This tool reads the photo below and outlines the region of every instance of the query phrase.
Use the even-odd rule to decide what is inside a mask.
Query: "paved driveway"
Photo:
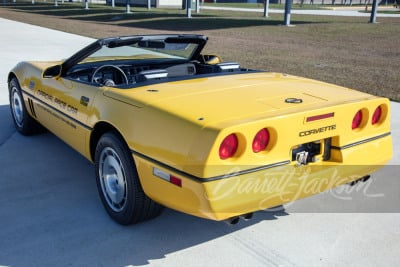
[[[400,199],[398,177],[400,157],[397,153],[392,163],[374,176],[369,188],[353,191],[346,185],[338,191],[323,194],[299,201],[287,207],[286,211],[257,212],[252,220],[231,226],[224,223],[200,219],[167,209],[159,218],[146,223],[128,227],[119,226],[108,217],[102,207],[96,191],[93,166],[85,159],[50,133],[29,137],[25,137],[15,132],[10,116],[7,95],[6,77],[8,70],[20,60],[36,60],[64,58],[92,40],[87,38],[0,19],[0,60],[0,257],[0,266],[136,266],[149,264],[155,266],[354,266],[400,266]],[[393,104],[393,133],[396,151],[400,149],[399,104]]]

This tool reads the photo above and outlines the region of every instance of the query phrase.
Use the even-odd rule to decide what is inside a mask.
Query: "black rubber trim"
[[[331,149],[340,150],[342,150],[356,146],[373,141],[391,135],[391,132],[390,132],[370,138],[360,141],[346,145],[339,147],[335,146],[331,146]]]
[[[86,129],[92,132],[93,128],[86,125],[70,116],[63,112],[57,109],[45,102],[40,99],[39,99],[33,95],[23,90],[22,89],[22,93],[23,93],[34,99],[40,103],[41,104],[60,114],[73,122],[80,125],[81,126]]]
[[[184,177],[201,183],[215,181],[238,176],[251,173],[284,165],[288,164],[291,162],[289,160],[275,163],[258,167],[245,170],[232,173],[206,178],[201,178],[185,172],[179,170],[175,168],[161,162],[143,154],[133,150],[130,152],[137,156],[145,159],[152,162],[153,163],[180,175]]]

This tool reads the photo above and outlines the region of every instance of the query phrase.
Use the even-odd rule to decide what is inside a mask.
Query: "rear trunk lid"
[[[331,106],[373,98],[373,96],[338,86],[317,81],[278,73],[253,73],[249,74],[229,75],[155,84],[122,92],[128,97],[136,99],[135,106],[138,102],[145,106],[150,106],[167,112],[190,121],[199,123],[204,127],[218,127],[221,123],[225,127],[230,124],[234,124],[238,122],[251,121],[256,119],[273,117]]]

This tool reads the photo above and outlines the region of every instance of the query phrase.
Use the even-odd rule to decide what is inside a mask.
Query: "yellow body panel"
[[[223,178],[215,181],[205,182],[194,181],[191,177],[186,177],[180,173],[159,166],[138,156],[134,156],[139,172],[140,177],[147,177],[141,181],[146,193],[153,199],[173,209],[201,217],[217,220],[221,220],[248,213],[273,207],[294,201],[309,196],[317,194],[346,183],[356,180],[380,169],[387,161],[391,154],[383,155],[380,151],[391,151],[391,137],[387,136],[375,143],[371,142],[363,144],[357,147],[346,149],[339,153],[346,159],[346,164],[340,164],[333,162],[320,162],[299,166],[292,162],[284,165],[231,177]],[[172,174],[182,179],[182,189],[155,177],[152,173],[154,166]],[[249,168],[257,166],[237,166],[232,169],[232,173],[243,171],[245,167]],[[365,157],[365,151],[370,151],[369,157]],[[351,162],[359,162],[363,159],[359,164]]]
[[[93,132],[100,123],[105,123],[119,132],[132,152],[142,186],[148,196],[161,204],[180,211],[202,217],[218,220],[286,203],[355,180],[376,170],[391,158],[392,150],[389,103],[387,99],[373,96],[345,88],[312,80],[281,74],[263,72],[191,79],[124,89],[94,86],[62,78],[42,79],[44,69],[57,63],[43,63],[32,62],[19,64],[12,72],[19,80],[27,107],[31,99],[35,105],[28,113],[91,161],[93,152],[90,144]],[[300,145],[311,142],[320,143],[321,151],[311,163],[300,167],[291,152]],[[239,148],[233,158],[221,160],[218,153],[220,144],[225,137],[233,132],[239,138]],[[259,153],[252,152],[252,142],[256,132],[267,127],[272,138],[266,150]],[[154,167],[182,179],[182,187],[171,184],[154,175]],[[360,109],[364,113],[361,128],[353,131],[351,127],[354,114]],[[370,123],[373,112],[379,105],[382,109],[382,120],[374,126]],[[307,118],[331,112],[334,116],[307,123]],[[303,103],[286,103],[289,98],[301,99]],[[323,159],[325,150],[330,150],[330,159]],[[325,140],[330,140],[329,148]]]

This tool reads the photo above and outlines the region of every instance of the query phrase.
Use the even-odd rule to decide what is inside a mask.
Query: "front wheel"
[[[163,208],[145,195],[140,183],[135,165],[131,154],[127,146],[116,133],[110,132],[103,135],[98,142],[95,153],[95,164],[97,185],[100,197],[105,208],[110,217],[120,224],[125,225],[133,224],[154,218],[162,212]]]
[[[11,112],[13,120],[15,127],[18,131],[24,135],[29,135],[39,132],[40,127],[39,123],[34,120],[29,114],[26,108],[22,94],[22,92],[17,79],[13,78],[9,83],[9,97]]]

